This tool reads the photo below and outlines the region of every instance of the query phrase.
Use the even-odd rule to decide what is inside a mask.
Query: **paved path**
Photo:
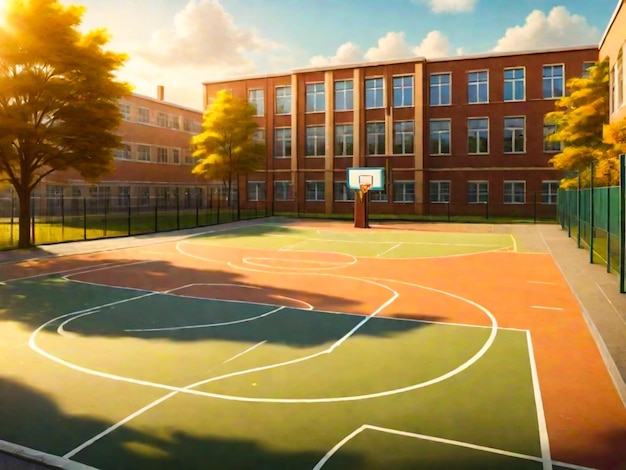
[[[523,251],[548,252],[552,255],[577,298],[587,321],[623,401],[626,407],[626,294],[619,294],[619,280],[617,276],[606,272],[606,267],[589,263],[589,254],[587,250],[577,248],[576,240],[568,238],[567,233],[557,224],[537,224],[533,225],[493,225],[492,230],[497,232],[508,231],[514,233]],[[221,226],[200,228],[181,231],[140,236],[43,246],[30,250],[17,250],[0,252],[0,263],[42,257],[114,250],[121,248],[173,241],[193,234],[256,222],[247,221]],[[18,459],[7,454],[22,454],[24,449],[17,446],[12,451],[9,442],[6,446],[0,445],[0,470],[32,470],[56,468],[77,469],[73,462],[63,462],[57,457],[52,456],[48,459],[41,459],[42,454],[36,451],[31,451],[40,463]],[[445,226],[439,227],[445,230]]]

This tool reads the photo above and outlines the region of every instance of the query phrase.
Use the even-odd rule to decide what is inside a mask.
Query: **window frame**
[[[394,108],[413,107],[414,105],[414,100],[415,80],[414,75],[398,75],[392,77],[392,102]],[[410,86],[408,86],[404,83],[406,79],[410,79]],[[401,81],[397,85],[396,81]],[[407,94],[407,89],[411,91]],[[399,100],[395,99],[399,97]]]
[[[452,96],[451,92],[452,88],[452,72],[443,72],[441,73],[434,73],[430,74],[429,81],[429,106],[450,106],[452,101]],[[433,77],[440,77],[443,76],[448,76],[448,83],[443,83],[440,81],[437,83],[433,83]],[[448,102],[444,103],[442,99],[443,94],[441,92],[443,88],[447,88],[447,94]],[[438,92],[437,94],[438,102],[433,104],[433,92],[434,88],[437,88]]]
[[[305,180],[305,201],[310,202],[325,202],[325,180]],[[310,198],[310,192],[314,192],[313,198]]]
[[[542,180],[542,191],[541,195],[542,197],[541,201],[542,205],[556,205],[557,203],[558,190],[560,186],[560,180]],[[546,193],[546,184],[549,190]],[[552,191],[556,185],[554,192]]]
[[[484,69],[482,70],[473,70],[467,72],[467,83],[468,87],[467,104],[489,104],[489,69]],[[477,75],[478,79],[480,74],[485,74],[486,78],[484,81],[480,80],[472,81],[471,79],[473,75]],[[472,88],[476,87],[476,100],[472,102]],[[485,99],[481,101],[481,89],[484,87],[485,93]]]
[[[273,158],[281,159],[282,158],[291,158],[292,146],[292,131],[291,127],[276,127],[274,130],[274,147]],[[284,133],[289,135],[284,137],[279,140],[279,135]],[[278,151],[279,147],[283,152],[279,153]],[[281,142],[281,146],[277,145]]]
[[[413,120],[402,120],[393,122],[393,147],[392,151],[393,155],[414,155],[415,149],[415,124]],[[410,124],[410,131],[403,128],[406,124]],[[400,137],[400,143],[396,142]]]
[[[354,154],[354,124],[341,123],[343,124],[335,124],[334,133],[334,157],[352,157]],[[339,128],[350,128],[350,133],[339,133]]]
[[[325,134],[325,125],[316,125],[314,126],[306,126],[305,131],[305,157],[325,157],[325,147],[326,143]]]
[[[543,99],[550,100],[555,100],[565,96],[565,63],[557,63],[553,64],[542,64],[542,95]],[[555,92],[555,78],[553,73],[548,77],[546,75],[546,69],[549,67],[552,73],[556,67],[560,67],[561,71],[560,81],[561,83],[561,94],[556,96]],[[549,79],[551,84],[550,89],[550,96],[546,96],[546,80]]]
[[[252,88],[248,90],[248,103],[252,105],[255,109],[255,113],[254,116],[265,116],[265,110],[264,89],[260,88]]]
[[[490,151],[490,121],[489,117],[467,117],[467,143],[468,155],[489,155]],[[486,128],[478,128],[472,129],[470,123],[475,121],[486,121]],[[476,145],[474,150],[471,149],[471,141],[472,133],[475,133]],[[481,152],[481,142],[486,139],[486,150]],[[480,134],[486,131],[486,136],[484,137]]]
[[[364,105],[365,109],[379,109],[385,107],[385,95],[384,91],[385,87],[384,78],[382,77],[368,77],[364,79]],[[373,95],[374,101],[373,105],[368,105],[368,90],[373,90]],[[377,85],[380,81],[380,87],[376,87],[368,88],[368,82],[376,82]],[[379,97],[380,99],[380,105],[378,105]]]
[[[489,199],[489,180],[467,180],[467,204],[487,204]],[[472,186],[475,186],[475,191],[472,191]]]
[[[334,202],[355,202],[355,190],[348,188],[347,181],[343,180],[344,181],[335,181],[333,184],[333,198]],[[338,197],[338,193],[340,193],[341,197]]]
[[[451,132],[452,122],[451,118],[443,118],[439,119],[433,119],[429,120],[429,156],[447,156],[451,155],[451,139],[452,135]],[[438,123],[448,123],[447,130],[433,130],[433,125]],[[441,136],[447,133],[447,152],[441,151],[443,146]],[[433,138],[434,135],[437,135],[438,152],[434,153],[432,152],[434,139]],[[437,134],[433,134],[434,131]]]
[[[386,154],[386,132],[385,121],[370,121],[366,123],[365,127],[366,147],[366,156],[377,156]],[[375,153],[370,153],[370,135],[375,137],[373,144],[375,148]],[[371,126],[375,126],[378,128],[376,132],[370,132],[369,127]],[[379,151],[382,143],[382,152]],[[382,141],[381,143],[380,136],[382,136]],[[379,131],[382,126],[382,132]]]
[[[415,203],[415,181],[409,180],[397,180],[393,182],[393,203]],[[406,189],[408,188],[412,188],[412,193]]]
[[[557,129],[557,124],[546,122],[544,119],[543,128],[543,153],[560,153],[563,148],[563,142],[561,141],[555,142],[547,140],[547,137],[556,133]],[[546,128],[553,128],[552,132],[546,132]]]
[[[325,112],[325,82],[312,82],[305,84],[305,113],[316,113]],[[321,106],[318,110],[318,103]],[[321,105],[319,102],[321,95]],[[317,89],[321,87],[321,91]]]
[[[280,85],[275,87],[275,115],[287,115],[291,114],[292,110],[292,89],[291,85]],[[282,90],[285,93],[281,93]]]
[[[276,202],[293,201],[294,198],[293,193],[293,186],[291,180],[275,180],[273,183],[273,201]],[[283,198],[278,199],[276,195],[281,195],[284,194]]]
[[[266,189],[266,181],[247,181],[247,200],[251,202],[259,202],[266,201],[267,194]],[[254,189],[254,193],[253,197],[251,197],[251,189]]]
[[[503,102],[521,102],[526,100],[526,71],[525,67],[522,66],[518,67],[510,67],[504,68],[503,73]],[[514,72],[517,71],[522,71],[522,78],[516,77],[507,78],[506,75],[507,72]],[[511,98],[507,99],[507,83],[511,83]],[[522,98],[516,98],[517,93],[515,92],[518,90],[520,81],[521,83],[521,90]]]
[[[515,154],[526,154],[526,140],[527,136],[526,127],[526,116],[505,116],[503,119],[503,153],[508,155]],[[507,126],[507,120],[517,120],[519,119],[523,119],[522,136],[522,150],[516,150],[516,144],[517,140],[516,138],[517,132],[520,128],[519,127]],[[511,150],[509,151],[506,150],[507,138],[507,133],[511,131]]]
[[[335,80],[333,85],[334,89],[334,111],[352,111],[354,108],[354,79],[341,79],[339,80]],[[346,88],[339,89],[337,86],[341,84],[346,85]],[[342,102],[342,106],[340,108],[339,103]],[[349,88],[347,85],[349,82]],[[342,98],[341,100],[338,98]]]
[[[449,204],[451,197],[451,180],[429,180],[429,203],[436,204]],[[433,191],[433,187],[436,187],[436,191]],[[441,190],[447,186],[447,189]]]
[[[504,180],[503,185],[503,203],[511,205],[522,204],[526,203],[526,180]],[[520,184],[521,184],[523,188],[522,201],[517,201],[515,200],[519,193],[515,189],[515,187]],[[512,186],[508,192],[507,190],[507,186]],[[509,200],[506,198],[509,197]]]

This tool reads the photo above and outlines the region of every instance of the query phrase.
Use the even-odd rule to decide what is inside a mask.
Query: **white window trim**
[[[555,101],[565,96],[566,96],[566,70],[565,63],[550,63],[548,64],[543,64],[541,69],[542,73],[541,77],[542,81],[541,86],[542,84],[542,100],[550,100]],[[562,96],[543,97],[543,67],[553,67],[555,66],[562,66],[562,80],[563,84],[562,87]]]
[[[467,84],[468,88],[467,91],[468,95],[467,104],[472,105],[476,104],[477,105],[486,104],[490,104],[490,69],[478,69],[476,70],[469,70],[466,75],[467,79]],[[482,101],[470,102],[469,99],[469,86],[470,84],[469,79],[469,75],[473,73],[480,73],[485,71],[487,75],[486,85],[487,89],[487,97],[486,101]],[[480,96],[477,94],[477,98]]]
[[[527,85],[526,81],[527,75],[527,71],[526,66],[515,66],[513,67],[505,67],[503,70],[503,102],[509,103],[512,102],[524,102],[528,100],[526,100],[527,94]],[[508,70],[517,70],[522,68],[524,75],[522,80],[523,82],[524,99],[516,99],[506,100],[504,96],[504,84],[506,83],[506,79],[504,77],[504,72]]]
[[[506,128],[505,123],[506,119],[517,119],[522,118],[524,121],[523,131],[524,135],[523,150],[521,151],[517,151],[513,150],[509,152],[503,150],[503,154],[508,155],[519,155],[527,153],[527,117],[522,115],[516,116],[504,116],[503,121],[503,134],[502,132],[503,140],[503,147],[504,145],[504,136]]]
[[[428,137],[429,141],[429,145],[428,147],[430,151],[430,144],[431,134],[430,123],[435,122],[448,122],[449,124],[448,134],[449,138],[449,151],[446,153],[438,153],[432,154],[429,152],[429,156],[450,156],[452,151],[452,118],[437,118],[429,120],[429,133]],[[439,145],[441,142],[439,139]]]
[[[468,134],[467,136],[468,142],[467,141],[468,147],[468,155],[489,155],[490,153],[491,142],[490,127],[490,120],[489,116],[472,116],[467,118],[466,122],[467,126],[467,130]],[[483,119],[487,120],[487,152],[470,152],[469,145],[469,120],[477,120],[479,119]]]
[[[450,71],[446,72],[437,72],[429,74],[428,89],[428,105],[434,107],[452,106],[452,100],[453,78],[453,73]],[[430,78],[435,75],[448,75],[450,80],[449,79],[450,97],[450,102],[446,104],[442,104],[430,105],[430,96],[431,88]]]
[[[363,84],[364,102],[363,100],[364,109],[382,109],[386,107],[387,103],[387,97],[385,91],[385,80],[384,76],[368,76],[363,78]],[[365,95],[367,91],[366,84],[366,80],[382,80],[382,106],[366,107],[366,97]]]
[[[526,204],[526,195],[527,189],[525,180],[504,180],[503,183],[503,203],[509,205],[517,205]],[[524,187],[524,198],[523,202],[514,202],[516,201],[507,202],[504,200],[505,196],[504,186],[505,187],[507,183],[522,183]],[[514,194],[513,192],[512,197]]]

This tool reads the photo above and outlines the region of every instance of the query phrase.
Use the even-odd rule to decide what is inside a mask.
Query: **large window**
[[[448,118],[447,120],[431,120],[429,124],[430,128],[429,139],[429,143],[430,155],[450,155],[450,142],[451,122]]]
[[[137,121],[140,123],[150,123],[150,110],[147,108],[140,108],[142,107],[138,108],[138,112]]]
[[[616,82],[616,109],[622,106],[624,102],[624,77],[623,54],[623,48],[620,48],[618,52],[616,63],[616,75],[617,73]]]
[[[513,68],[504,70],[504,101],[523,101],[525,98],[525,72],[524,68]]]
[[[261,143],[264,144],[265,142],[265,129],[256,129],[252,137],[252,140],[257,143]]]
[[[379,108],[383,107],[383,78],[374,78],[370,79],[365,79],[365,107],[368,109],[375,108]]]
[[[488,181],[468,181],[467,186],[467,202],[471,204],[486,203],[488,202]]]
[[[353,156],[353,125],[348,124],[335,125],[335,156]]]
[[[355,191],[349,188],[348,187],[346,181],[336,181],[333,186],[333,197],[335,201],[354,201],[354,197]]]
[[[127,121],[131,120],[131,106],[128,104],[124,103],[120,103],[119,106],[121,117],[123,120],[127,120]]]
[[[292,102],[291,97],[291,86],[281,86],[276,88],[276,114],[291,114],[291,106]]]
[[[564,96],[564,78],[563,65],[545,65],[543,68],[543,99],[552,99]]]
[[[169,121],[168,114],[164,112],[157,112],[156,122],[157,126],[167,128],[168,126]]]
[[[560,181],[542,181],[542,204],[553,205],[557,204],[557,195],[560,184]]]
[[[414,150],[414,121],[400,121],[394,122],[393,151],[394,155],[413,154]]]
[[[413,76],[402,76],[393,78],[393,107],[404,107],[413,106]]]
[[[325,189],[325,181],[305,181],[306,193],[306,201],[324,201],[325,199],[324,195]]]
[[[151,161],[151,147],[147,145],[138,144],[137,147],[137,160],[139,161],[143,161],[147,162]]]
[[[325,92],[324,83],[316,83],[312,84],[306,84],[306,112],[323,112],[325,109]]]
[[[553,136],[556,132],[557,128],[556,124],[553,124],[548,122],[544,122],[543,129],[543,148],[544,152],[560,152],[562,149],[562,145],[561,141],[553,141],[551,136]]]
[[[325,130],[324,126],[311,126],[306,128],[306,156],[325,156]]]
[[[506,204],[525,204],[525,188],[526,184],[525,181],[504,181],[503,190],[504,188],[504,197],[503,202]]]
[[[335,111],[352,110],[353,108],[353,80],[342,80],[340,81],[335,81],[334,85],[335,89],[335,96],[334,94],[335,102]]]
[[[485,154],[489,153],[489,122],[488,118],[470,118],[468,121],[468,154]]]
[[[450,203],[450,181],[430,181],[429,186],[429,201],[432,203]]]
[[[256,109],[255,115],[260,116],[264,116],[264,91],[261,89],[257,89],[255,90],[249,90],[249,103]]]
[[[451,73],[446,73],[444,74],[434,74],[430,76],[430,105],[434,106],[451,105]]]
[[[468,103],[487,103],[489,99],[488,84],[488,71],[478,71],[468,73]]]
[[[394,202],[406,203],[415,201],[415,183],[412,181],[394,181],[393,186],[393,198]]]
[[[132,159],[132,148],[131,144],[126,143],[122,143],[120,148],[116,149],[114,153],[115,153],[115,158],[117,159],[130,160]]]
[[[287,158],[291,157],[291,128],[275,128],[274,151],[274,156],[278,158]]]
[[[371,122],[366,124],[367,151],[367,155],[385,155],[385,126],[384,122]]]
[[[525,153],[525,117],[508,117],[504,119],[504,153]]]
[[[591,61],[584,61],[582,67],[582,77],[585,78],[589,78],[591,75],[591,67],[595,66],[595,62]]]
[[[247,189],[248,191],[248,201],[266,201],[266,183],[262,181],[249,181]]]
[[[168,156],[169,152],[167,151],[170,149],[163,147],[157,147],[157,162],[160,163],[168,163]]]
[[[388,202],[388,197],[387,193],[386,186],[381,190],[373,190],[368,191],[368,198],[370,202]]]
[[[274,201],[288,201],[293,200],[293,191],[292,186],[290,181],[287,180],[283,181],[274,181]]]
[[[171,151],[172,159],[172,163],[177,165],[180,164],[180,148],[172,148]]]

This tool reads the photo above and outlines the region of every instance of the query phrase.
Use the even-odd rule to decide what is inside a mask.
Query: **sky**
[[[132,84],[136,93],[156,97],[157,85],[165,86],[165,100],[196,109],[202,110],[202,82],[253,75],[288,72],[295,69],[337,64],[386,60],[418,56],[429,58],[580,45],[599,44],[619,0],[129,0],[59,0],[64,4],[80,4],[86,7],[81,28],[86,31],[105,27],[111,36],[107,49],[128,54],[128,59],[118,77]]]

